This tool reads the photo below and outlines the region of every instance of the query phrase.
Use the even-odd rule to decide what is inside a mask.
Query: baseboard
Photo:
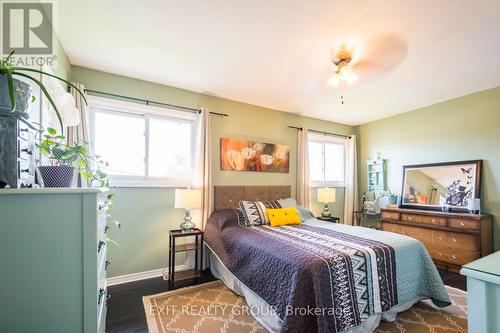
[[[163,276],[164,268],[162,268],[153,270],[140,272],[124,275],[107,278],[107,286],[111,286],[131,282],[136,281]],[[175,271],[183,271],[189,269],[189,267],[185,265],[179,265],[175,267]]]

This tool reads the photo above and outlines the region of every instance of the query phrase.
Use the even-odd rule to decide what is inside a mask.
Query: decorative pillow
[[[248,226],[247,223],[245,216],[240,208],[236,208],[234,209],[238,216],[238,221],[239,225],[244,226]]]
[[[270,224],[266,213],[266,208],[281,208],[280,202],[276,201],[266,201],[262,202],[258,201],[240,201],[240,207],[245,217],[247,226],[254,226]]]
[[[273,209],[268,208],[266,209],[270,222],[271,226],[277,226],[290,225],[301,224],[301,219],[297,210],[295,207],[291,207],[287,208]]]
[[[301,218],[302,222],[312,218],[315,218],[315,215],[307,208],[303,206],[299,205],[296,206],[297,210]]]
[[[297,206],[297,203],[295,199],[293,198],[284,198],[286,199],[281,199],[277,201],[281,204],[281,206],[282,208],[295,207]]]

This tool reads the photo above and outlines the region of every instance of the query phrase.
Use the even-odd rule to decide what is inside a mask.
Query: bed
[[[209,262],[212,273],[236,293],[245,297],[253,316],[270,332],[372,332],[382,320],[394,320],[397,313],[408,309],[415,303],[423,299],[430,299],[438,306],[448,306],[450,301],[438,272],[424,246],[415,239],[397,234],[360,227],[355,227],[316,220],[306,209],[298,207],[303,224],[278,227],[262,226],[243,226],[241,214],[235,208],[240,200],[265,201],[278,199],[282,206],[295,206],[294,199],[282,199],[290,197],[290,186],[262,186],[258,187],[226,186],[215,188],[215,210],[207,222],[205,229],[205,241],[208,248]]]

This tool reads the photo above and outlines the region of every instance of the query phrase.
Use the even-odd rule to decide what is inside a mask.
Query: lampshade
[[[175,208],[184,208],[186,209],[201,208],[201,189],[175,189]]]
[[[74,97],[70,93],[66,92],[58,99],[57,104],[58,109],[61,114],[61,116],[64,126],[77,126],[80,122],[80,112],[76,107],[76,103]]]
[[[335,202],[336,196],[336,192],[335,188],[318,188],[318,201],[324,203],[331,203]]]

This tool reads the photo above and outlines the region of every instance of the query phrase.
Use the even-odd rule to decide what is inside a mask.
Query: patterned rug
[[[244,299],[231,291],[220,281],[212,282],[149,296],[143,297],[149,333],[170,332],[187,332],[254,333],[267,332],[251,315]],[[460,333],[467,333],[467,315],[466,293],[460,290],[446,286],[453,304],[445,309],[436,308],[430,301],[423,301],[418,303],[409,310],[398,315],[395,322],[382,322],[376,331],[378,333],[447,333],[455,332]]]

